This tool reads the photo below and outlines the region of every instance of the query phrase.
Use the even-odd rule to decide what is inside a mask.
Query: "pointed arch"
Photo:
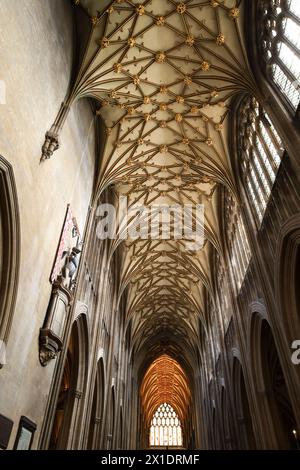
[[[20,255],[20,227],[19,210],[16,186],[12,167],[0,154],[0,340],[6,344],[8,340],[13,318],[18,286]],[[4,357],[0,357],[0,367],[6,362]]]

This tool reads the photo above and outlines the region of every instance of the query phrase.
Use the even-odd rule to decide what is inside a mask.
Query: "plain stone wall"
[[[33,444],[34,449],[37,444],[54,366],[54,360],[45,369],[39,364],[38,347],[39,330],[43,323],[51,291],[49,279],[67,206],[69,202],[82,232],[83,231],[91,195],[94,173],[94,129],[92,113],[88,101],[80,102],[72,108],[61,135],[61,147],[50,160],[40,163],[41,149],[45,133],[50,127],[65,97],[70,77],[73,53],[73,14],[70,0],[0,0],[0,80],[4,81],[6,88],[6,104],[0,104],[0,154],[12,164],[18,191],[21,231],[21,263],[17,302],[7,349],[7,364],[0,372],[0,413],[14,420],[14,428],[10,439],[9,448],[13,447],[20,416],[24,415],[37,424],[37,430]]]

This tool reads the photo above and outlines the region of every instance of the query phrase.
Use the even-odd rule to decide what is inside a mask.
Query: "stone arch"
[[[100,435],[102,426],[105,394],[105,379],[104,364],[103,359],[101,356],[97,364],[97,368],[94,386],[93,398],[91,414],[89,428],[87,449],[96,449],[100,448]]]
[[[73,449],[78,447],[81,436],[81,419],[82,413],[81,400],[85,392],[87,378],[87,374],[89,343],[88,326],[86,314],[80,314],[73,323],[71,329],[60,387],[56,406],[50,439],[49,449]]]
[[[5,346],[9,337],[14,311],[17,293],[20,258],[20,220],[16,186],[12,167],[0,154],[0,341],[0,367],[6,363],[5,347],[3,349],[3,342]]]
[[[271,446],[277,449],[293,449],[297,444],[294,437],[293,431],[297,429],[296,419],[280,357],[277,348],[271,326],[267,319],[259,313],[255,312],[252,317],[251,340],[251,359],[254,379],[260,398],[260,405],[263,412],[264,429],[269,431],[266,437],[266,446]]]
[[[276,259],[274,276],[275,282],[275,291],[277,296],[278,314],[278,320],[283,326],[289,342],[300,338],[300,293],[299,289],[300,281],[300,212],[289,219],[283,226],[279,235],[276,251],[275,260]]]

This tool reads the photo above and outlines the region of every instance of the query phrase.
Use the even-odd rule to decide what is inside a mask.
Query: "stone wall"
[[[81,101],[72,107],[61,135],[61,146],[51,159],[40,163],[41,151],[45,133],[50,127],[67,92],[72,68],[73,54],[73,10],[69,0],[2,0],[0,22],[0,78],[6,85],[6,103],[0,105],[0,153],[13,167],[18,193],[21,234],[21,252],[19,286],[14,317],[7,347],[7,363],[0,371],[0,413],[15,421],[8,448],[13,446],[20,416],[24,415],[38,425],[32,448],[36,447],[54,366],[53,362],[44,369],[39,363],[38,346],[39,330],[42,326],[51,290],[49,279],[68,202],[77,220],[81,233],[83,232],[92,190],[95,163],[94,118],[88,101]]]

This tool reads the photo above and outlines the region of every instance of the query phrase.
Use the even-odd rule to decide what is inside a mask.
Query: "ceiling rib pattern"
[[[106,134],[97,189],[96,199],[108,188],[113,188],[115,195],[126,195],[130,208],[139,203],[145,206],[171,204],[205,204],[205,244],[197,251],[188,251],[185,239],[130,239],[123,241],[120,295],[127,288],[128,294],[127,322],[130,322],[135,351],[143,347],[151,337],[172,337],[179,349],[182,341],[195,345],[199,319],[206,324],[204,312],[205,292],[212,292],[211,250],[216,249],[222,257],[222,237],[220,233],[217,192],[220,185],[224,185],[235,195],[235,188],[228,147],[228,119],[232,98],[243,90],[253,90],[253,83],[248,67],[240,29],[242,3],[238,0],[188,0],[181,2],[170,0],[146,0],[142,2],[127,0],[76,0],[75,4],[90,17],[90,31],[82,63],[68,105],[81,98],[92,97],[99,102],[98,115],[105,125]],[[112,252],[122,242],[116,239],[112,244]],[[161,234],[162,226],[158,221],[158,228]],[[174,214],[170,220],[174,228]],[[119,226],[119,235],[125,228]]]
[[[164,403],[170,404],[176,412],[182,424],[186,421],[188,406],[190,401],[190,390],[188,380],[183,370],[179,364],[168,355],[164,354],[154,361],[147,370],[141,386],[141,397],[145,418],[146,425],[150,426],[151,419],[159,406]]]

